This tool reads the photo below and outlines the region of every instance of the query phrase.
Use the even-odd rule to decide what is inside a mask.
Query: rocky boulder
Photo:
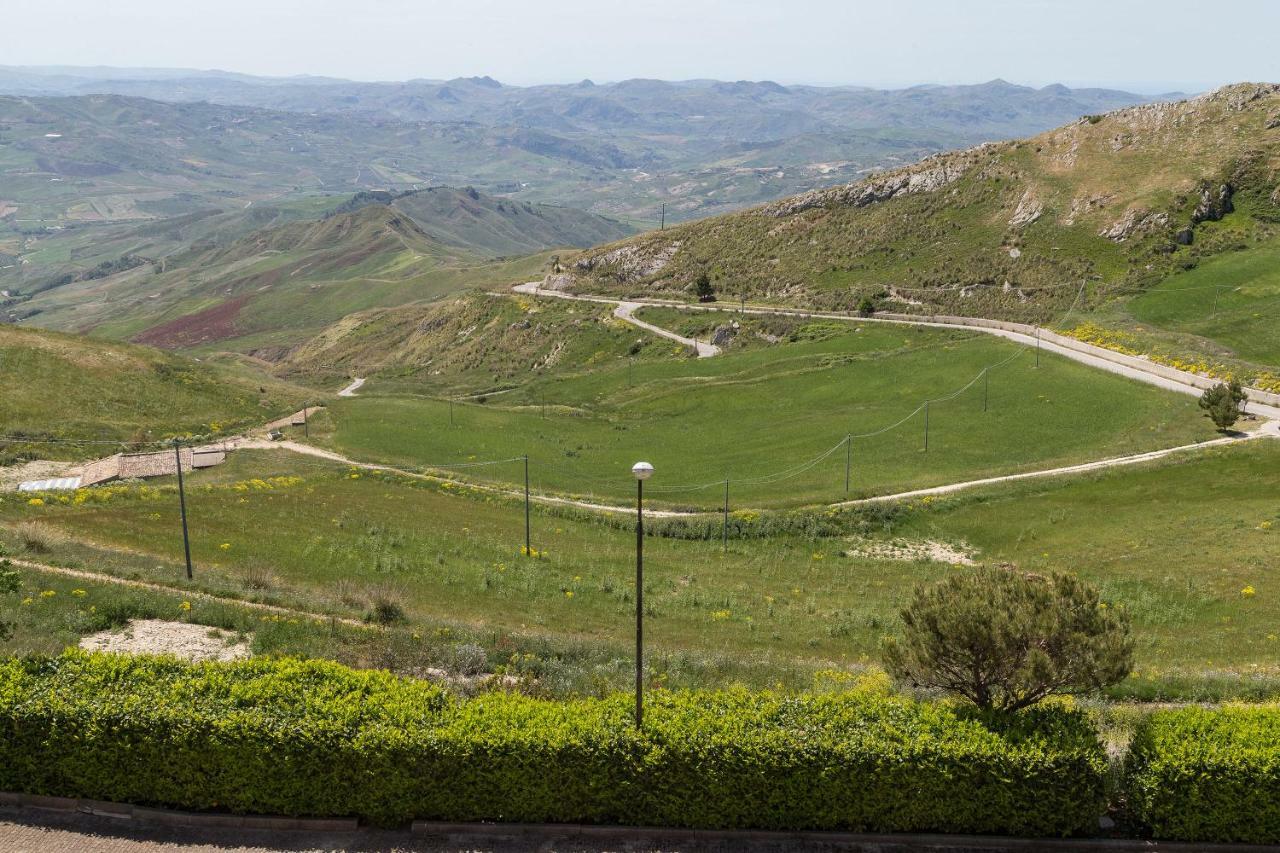
[[[1192,214],[1192,224],[1206,221],[1218,221],[1234,210],[1232,199],[1234,188],[1229,184],[1222,184],[1216,190],[1210,185],[1202,185],[1200,192],[1200,200]]]
[[[721,347],[725,346],[735,338],[738,330],[738,324],[735,320],[731,325],[725,325],[717,326],[711,336],[711,343],[717,347]]]

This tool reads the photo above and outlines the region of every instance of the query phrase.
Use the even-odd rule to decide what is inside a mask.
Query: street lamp
[[[635,711],[635,722],[637,729],[642,728],[643,708],[643,509],[643,482],[653,475],[654,468],[649,462],[640,461],[633,466],[632,472],[637,481],[636,566],[636,638]]]

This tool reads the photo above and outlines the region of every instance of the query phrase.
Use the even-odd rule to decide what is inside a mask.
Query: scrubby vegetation
[[[628,697],[552,702],[499,693],[461,702],[425,683],[318,662],[269,661],[193,666],[171,661],[71,654],[51,660],[10,661],[0,666],[0,741],[7,758],[0,770],[0,789],[250,813],[357,816],[387,826],[415,819],[579,822],[724,828],[831,829],[1066,835],[1092,829],[1103,807],[1105,755],[1085,716],[1065,709],[1042,709],[994,725],[939,704],[919,703],[872,689],[809,697],[737,692],[652,693],[643,731],[635,729]],[[904,808],[902,791],[913,791],[911,808]]]

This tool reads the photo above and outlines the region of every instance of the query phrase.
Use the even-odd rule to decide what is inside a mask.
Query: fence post
[[[729,491],[730,483],[727,478],[724,483],[725,490],[724,493],[723,519],[722,526],[722,551],[727,552],[727,530],[729,510]]]
[[[180,499],[180,509],[183,537],[186,572],[188,580],[193,579],[193,573],[185,499],[184,482],[182,471],[180,450],[181,444],[179,438],[173,440]]]
[[[845,482],[845,493],[846,499],[849,495],[850,491],[851,463],[851,452],[852,434],[846,434],[846,459]]]

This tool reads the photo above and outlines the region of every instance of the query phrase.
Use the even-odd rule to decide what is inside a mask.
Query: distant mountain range
[[[326,187],[402,189],[425,183],[470,184],[488,192],[575,206],[652,223],[664,203],[670,220],[703,216],[842,181],[943,150],[1040,131],[1078,117],[1146,101],[1144,96],[1114,90],[1016,86],[1001,80],[973,86],[922,86],[899,90],[846,87],[784,86],[771,82],[625,80],[620,82],[519,87],[504,85],[488,77],[372,83],[322,78],[274,78],[176,69],[0,68],[0,94],[39,99],[41,110],[59,110],[49,99],[109,94],[138,111],[157,111],[136,98],[189,106],[154,119],[157,133],[179,132],[188,145],[196,142],[187,121],[205,121],[211,134],[222,135],[229,123],[275,126],[266,139],[272,155],[284,153],[269,144],[298,136],[306,143],[283,165],[286,175],[304,172],[321,159],[317,178],[296,180],[298,188],[315,188],[321,176]],[[346,158],[337,174],[319,174],[328,163]],[[372,159],[379,167],[367,173],[356,168],[361,159]],[[242,145],[233,131],[222,141]]]

